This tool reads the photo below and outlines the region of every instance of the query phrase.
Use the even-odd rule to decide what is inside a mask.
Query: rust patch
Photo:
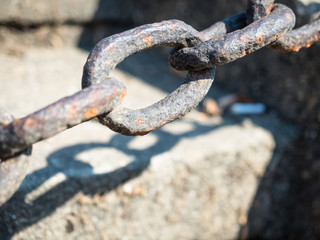
[[[75,104],[71,104],[69,108],[68,109],[68,113],[71,114],[76,114],[77,112],[77,105]]]
[[[121,91],[120,100],[121,100],[125,97],[126,93],[126,89],[124,89]]]
[[[292,19],[292,18],[291,14],[287,13],[285,15],[287,19],[291,21]]]
[[[87,110],[84,116],[86,118],[84,119],[89,119],[94,117],[97,116],[98,113],[98,109],[96,108],[92,108],[88,110]]]
[[[24,126],[27,128],[32,128],[35,124],[34,119],[33,119],[30,117],[29,117],[25,119]]]
[[[150,36],[148,36],[144,38],[143,41],[146,42],[146,43],[149,47],[152,43],[152,37]]]
[[[145,129],[147,130],[140,131],[139,134],[141,136],[148,134],[149,132],[153,130],[154,129]]]
[[[299,46],[296,46],[292,47],[286,48],[286,51],[293,52],[298,52],[299,51],[301,47]]]
[[[114,65],[113,64],[113,62],[111,61],[107,61],[107,65],[110,66]]]
[[[140,127],[143,123],[143,119],[139,117],[139,118],[136,119],[136,122]]]
[[[257,44],[261,43],[264,37],[264,36],[261,35],[256,38],[256,42]]]
[[[246,34],[242,35],[240,38],[240,42],[244,44],[245,44],[250,41],[250,35]]]
[[[312,41],[311,43],[307,43],[305,47],[308,48],[312,45]]]
[[[274,8],[273,4],[268,10],[267,8],[266,15],[268,15],[272,12],[270,11],[273,11]]]
[[[247,55],[253,51],[250,49],[246,49],[245,52],[244,56],[245,55]]]
[[[107,48],[108,53],[110,53],[114,50],[115,46],[112,44],[110,44]]]

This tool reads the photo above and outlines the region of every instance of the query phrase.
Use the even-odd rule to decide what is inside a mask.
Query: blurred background
[[[320,94],[319,67],[320,44],[316,44],[297,53],[284,53],[265,48],[227,65],[218,67],[213,87],[199,107],[185,117],[143,137],[127,137],[116,134],[94,121],[88,122],[34,145],[27,177],[16,194],[0,209],[0,239],[320,239],[320,148]],[[247,1],[203,0],[199,1],[183,0],[94,0],[90,1],[78,0],[0,0],[0,64],[1,82],[0,106],[17,117],[22,117],[63,97],[80,90],[82,69],[90,50],[103,38],[143,24],[178,18],[200,31],[220,20],[246,10]],[[184,74],[170,68],[167,61],[169,48],[157,48],[128,57],[111,74],[126,84],[128,92],[123,105],[134,108],[145,107],[161,99],[182,83]],[[297,15],[297,28],[320,15],[320,0],[288,0],[280,2],[292,8]],[[244,114],[233,106],[238,103],[262,106],[262,110]]]

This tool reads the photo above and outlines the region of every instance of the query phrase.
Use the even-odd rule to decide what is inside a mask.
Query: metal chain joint
[[[52,136],[69,128],[96,117],[100,122],[115,131],[125,135],[143,135],[183,116],[198,105],[207,93],[213,83],[216,66],[225,64],[236,60],[265,46],[282,51],[298,51],[302,48],[309,47],[315,42],[320,40],[320,19],[297,29],[292,30],[295,24],[295,16],[292,10],[282,4],[274,4],[274,0],[248,0],[247,11],[220,21],[200,32],[180,20],[172,20],[144,25],[106,38],[100,41],[91,52],[84,67],[82,81],[83,90],[62,99],[38,111],[20,119],[15,119],[5,111],[0,110],[0,206],[11,197],[21,183],[26,173],[26,167],[29,162],[27,157],[30,153],[32,144]],[[174,47],[169,58],[171,66],[178,70],[189,70],[186,81],[173,92],[160,101],[143,109],[133,110],[121,107],[121,101],[126,94],[126,88],[119,80],[109,77],[109,72],[128,56],[158,46]]]

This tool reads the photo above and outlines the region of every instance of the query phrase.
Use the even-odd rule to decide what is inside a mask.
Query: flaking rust
[[[150,36],[148,36],[144,38],[145,43],[146,41],[147,46],[150,46],[152,43],[152,37]]]
[[[140,126],[143,125],[143,119],[140,117],[136,119],[136,124]]]

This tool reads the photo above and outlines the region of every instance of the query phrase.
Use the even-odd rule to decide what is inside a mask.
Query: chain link
[[[90,54],[84,69],[82,81],[82,86],[84,87],[104,81],[108,81],[109,72],[115,68],[122,60],[130,55],[141,51],[159,46],[182,47],[182,48],[196,46],[202,42],[201,34],[191,27],[183,22],[176,20],[171,20],[142,26],[104,39],[96,45]],[[146,108],[135,110],[124,108],[118,108],[110,113],[98,116],[99,121],[113,130],[125,135],[142,135],[146,134],[152,130],[157,129],[165,124],[183,116],[192,109],[197,106],[209,90],[214,79],[215,69],[210,68],[199,72],[190,71],[187,76],[185,82],[173,92],[160,101]]]
[[[315,42],[320,41],[320,18],[316,18],[312,22],[294,30],[281,37],[276,41],[270,45],[271,48],[285,52],[298,52],[302,48],[307,48],[311,46]],[[249,0],[247,10],[247,24],[258,20],[269,14],[273,6],[274,0]]]
[[[84,67],[82,82],[83,90],[62,99],[38,111],[20,119],[15,119],[9,114],[0,109],[0,207],[16,191],[25,176],[32,144],[47,138],[85,121],[98,117],[99,121],[113,130],[125,135],[143,135],[183,116],[198,105],[208,91],[214,79],[216,65],[222,65],[236,60],[265,46],[283,51],[298,51],[304,47],[308,47],[315,42],[320,40],[320,19],[294,30],[295,16],[291,9],[281,4],[273,4],[274,0],[248,0],[247,11],[225,19],[200,32],[183,22],[176,20],[165,21],[141,26],[104,39],[97,44],[91,52]],[[109,77],[109,72],[128,56],[158,46],[176,47],[172,50],[169,58],[171,65],[176,69],[189,71],[186,81],[173,92],[160,101],[146,108],[135,110],[120,107],[121,101],[126,94],[126,88],[119,80]]]
[[[192,48],[184,48],[173,51],[170,57],[170,61],[171,65],[178,70],[199,70],[228,63],[255,51],[273,42],[284,35],[294,27],[295,21],[295,16],[291,9],[281,4],[276,4],[269,15],[254,22],[240,30],[234,31],[221,37],[216,38],[212,38]]]

